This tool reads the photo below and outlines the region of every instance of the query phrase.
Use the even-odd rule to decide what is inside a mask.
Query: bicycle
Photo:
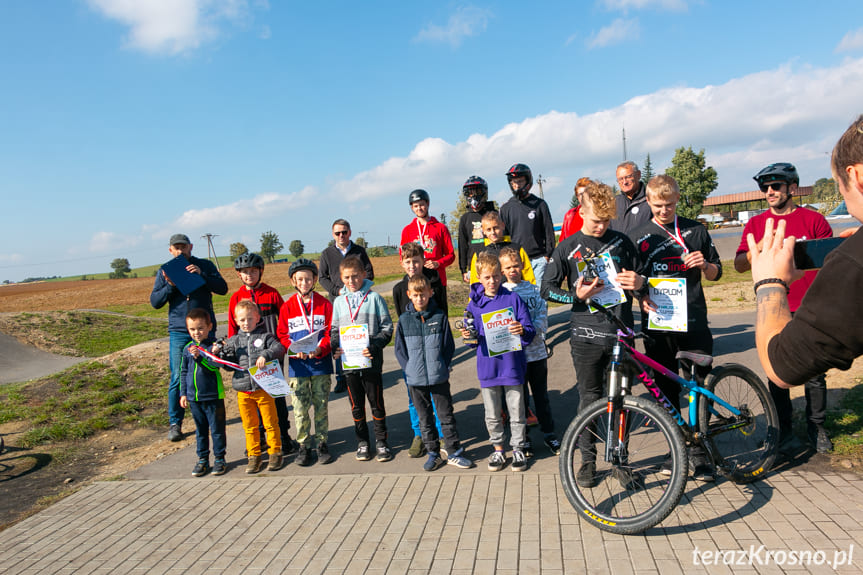
[[[606,314],[618,328],[607,375],[608,397],[592,403],[571,422],[563,437],[559,463],[561,480],[568,500],[584,519],[601,529],[618,534],[640,533],[660,523],[673,511],[684,493],[688,472],[687,445],[701,446],[720,474],[737,483],[748,483],[764,475],[770,468],[775,457],[779,434],[778,417],[770,394],[758,376],[747,367],[737,364],[727,364],[712,369],[701,387],[695,381],[695,365],[710,366],[712,356],[680,351],[676,357],[692,362],[690,380],[684,379],[634,348],[634,340],[646,334],[636,334],[608,310],[587,300],[588,305]],[[667,399],[648,372],[648,367],[679,383],[688,393],[689,404],[685,418]],[[596,472],[591,483],[580,486],[576,477],[583,453],[596,453]],[[631,395],[631,381],[644,384],[652,399]]]

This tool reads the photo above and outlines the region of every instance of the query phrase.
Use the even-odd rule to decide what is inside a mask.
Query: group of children
[[[276,400],[255,383],[248,370],[287,356],[287,374],[297,430],[297,464],[304,466],[314,463],[311,414],[313,410],[317,462],[324,464],[333,461],[328,446],[328,400],[334,361],[343,361],[357,444],[356,459],[385,462],[394,458],[388,442],[383,387],[383,350],[395,336],[395,355],[405,374],[414,439],[409,453],[413,457],[428,456],[423,468],[430,472],[446,464],[465,469],[475,466],[461,448],[455,419],[449,379],[455,346],[447,314],[447,304],[438,273],[425,267],[424,249],[412,242],[401,248],[401,264],[407,275],[392,290],[398,321],[395,331],[385,300],[372,289],[361,261],[352,255],[343,259],[338,270],[344,286],[332,302],[314,291],[319,272],[314,262],[301,258],[291,264],[289,275],[296,292],[285,300],[262,280],[264,261],[254,254],[243,254],[234,263],[242,285],[229,302],[229,338],[217,342],[207,338],[212,327],[207,311],[191,310],[185,319],[192,341],[184,350],[181,377],[181,403],[191,409],[196,426],[198,460],[192,475],[226,473],[225,405],[220,368],[230,370],[246,438],[247,474],[263,470],[262,448],[269,452],[268,471],[280,469],[293,442],[287,432],[289,425]],[[512,334],[506,352],[499,352],[501,333],[498,328],[490,348],[483,321],[477,321],[477,366],[489,434],[494,451],[487,464],[494,472],[505,467],[504,436],[507,421],[510,428],[514,471],[524,471],[533,448],[526,434],[527,384],[532,393],[545,443],[554,454],[559,452],[547,391],[546,305],[536,285],[525,280],[530,264],[503,235],[499,216],[494,211],[482,218],[487,250],[474,259],[470,268],[477,281],[472,287],[466,315],[504,317],[505,333]],[[366,400],[370,406],[375,438],[373,451],[366,414]],[[210,435],[215,460],[209,468]],[[465,338],[474,335],[463,328]]]

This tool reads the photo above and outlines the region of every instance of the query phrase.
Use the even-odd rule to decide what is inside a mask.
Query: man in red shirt
[[[407,243],[416,242],[422,246],[425,257],[425,267],[437,270],[443,287],[442,296],[445,300],[447,280],[445,268],[455,262],[455,254],[448,227],[429,214],[430,195],[424,190],[418,189],[411,192],[409,196],[409,203],[416,216],[413,221],[403,229],[399,246]]]
[[[793,235],[797,240],[833,237],[832,229],[824,216],[812,210],[794,205],[793,194],[798,191],[799,177],[795,167],[789,163],[774,163],[762,169],[754,178],[765,195],[769,210],[750,219],[743,230],[743,236],[734,261],[735,269],[739,272],[745,272],[751,268],[747,235],[751,233],[756,241],[761,243],[767,219],[772,218],[777,226],[780,221],[786,221],[786,235]],[[823,426],[826,416],[826,399],[827,395],[825,374],[821,373],[805,383],[807,431],[810,443],[820,453],[830,452],[833,446]],[[778,387],[774,382],[767,380],[780,420],[780,451],[784,446],[792,450],[792,407],[789,390]],[[792,283],[788,295],[789,310],[793,315],[797,310],[806,292],[817,274],[817,270],[808,270],[802,278]]]
[[[574,189],[577,201],[579,205],[569,210],[565,215],[562,226],[560,236],[558,241],[561,242],[567,237],[582,229],[583,223],[583,219],[581,215],[581,208],[582,196],[587,186],[591,181],[589,178],[583,177],[578,180]]]

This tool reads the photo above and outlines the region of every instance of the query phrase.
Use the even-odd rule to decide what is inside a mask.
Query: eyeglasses
[[[784,182],[773,182],[768,184],[760,184],[760,188],[761,192],[766,193],[768,190],[779,191],[783,188],[781,187],[787,184]]]
[[[334,231],[333,234],[341,236],[342,235],[347,235],[351,232],[348,230],[343,230],[339,231]]]

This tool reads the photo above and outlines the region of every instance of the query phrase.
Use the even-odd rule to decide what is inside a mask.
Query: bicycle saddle
[[[704,367],[710,366],[713,361],[713,357],[709,355],[685,351],[679,351],[676,355],[676,359],[683,359],[691,361],[697,365]]]

